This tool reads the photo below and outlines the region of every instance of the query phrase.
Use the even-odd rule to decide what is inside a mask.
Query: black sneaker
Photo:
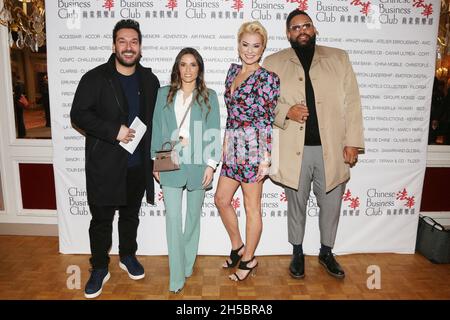
[[[89,299],[95,298],[99,296],[101,294],[103,286],[110,278],[110,274],[107,267],[103,269],[93,269],[92,268],[90,277],[86,285],[85,290],[85,297]]]
[[[120,262],[119,264],[120,268],[126,271],[131,279],[136,280],[137,280],[141,279],[145,277],[144,269],[143,267],[136,258],[137,257],[129,255],[120,258]]]

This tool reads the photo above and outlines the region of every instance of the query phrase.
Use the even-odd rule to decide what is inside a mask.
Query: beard
[[[117,53],[116,51],[115,56],[116,58],[120,65],[127,67],[132,67],[136,65],[140,60],[141,58],[141,54],[134,51],[124,51],[120,53]],[[127,53],[131,53],[136,54],[136,55],[135,59],[129,62],[123,59],[122,55]]]
[[[315,46],[316,42],[316,34],[313,34],[315,35],[309,37],[308,41],[303,43],[299,41],[299,37],[303,34],[299,34],[296,38],[290,38],[289,41],[291,45],[292,48],[297,49],[311,48]]]

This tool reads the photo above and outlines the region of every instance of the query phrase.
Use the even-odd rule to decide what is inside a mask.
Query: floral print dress
[[[242,65],[232,64],[226,77],[224,97],[228,115],[226,124],[225,143],[222,168],[220,175],[225,176],[244,183],[254,183],[256,179],[259,165],[266,155],[271,153],[272,135],[272,129],[274,118],[274,111],[279,96],[280,86],[279,76],[261,67],[240,84],[236,84],[235,90],[231,94],[231,87],[234,80],[242,69]]]

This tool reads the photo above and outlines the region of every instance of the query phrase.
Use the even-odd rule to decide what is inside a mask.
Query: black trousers
[[[136,239],[139,222],[139,212],[145,190],[145,174],[142,165],[132,167],[127,169],[127,204],[124,206],[98,206],[89,204],[92,217],[89,230],[91,253],[90,261],[93,268],[107,268],[109,263],[109,253],[112,243],[112,224],[116,210],[119,211],[118,227],[119,235],[119,256],[135,255],[137,248],[137,243]]]

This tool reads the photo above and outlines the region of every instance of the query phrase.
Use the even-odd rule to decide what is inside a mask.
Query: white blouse
[[[175,114],[177,123],[177,127],[179,127],[184,115],[190,104],[192,100],[193,94],[192,92],[186,99],[185,101],[183,98],[183,92],[180,88],[180,90],[178,90],[175,98],[174,107]],[[181,136],[185,138],[189,138],[190,120],[190,111],[186,116],[186,118],[181,128],[179,128],[179,136]]]
[[[183,92],[180,88],[177,92],[174,103],[174,109],[177,123],[177,127],[179,127],[185,113],[192,101],[193,97],[193,92],[184,100],[183,96]],[[189,138],[190,134],[189,135],[190,125],[190,117],[191,109],[186,116],[182,126],[179,129],[179,135],[185,138]],[[219,163],[212,159],[208,159],[207,165],[215,169]]]

